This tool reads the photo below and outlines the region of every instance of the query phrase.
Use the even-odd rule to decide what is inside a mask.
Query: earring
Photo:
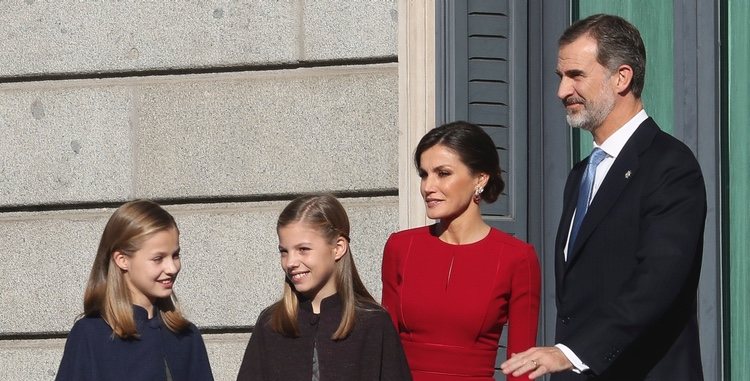
[[[481,199],[481,195],[484,190],[484,188],[482,187],[479,187],[475,188],[474,196],[473,198],[476,203],[480,203],[479,202]]]

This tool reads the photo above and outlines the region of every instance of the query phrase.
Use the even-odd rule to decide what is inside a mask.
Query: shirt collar
[[[600,145],[597,145],[595,141],[592,147],[602,149],[609,157],[616,158],[627,142],[637,129],[648,117],[644,109],[642,109],[620,128],[616,131]]]

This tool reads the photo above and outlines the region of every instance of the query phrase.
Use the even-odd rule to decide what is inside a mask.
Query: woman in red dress
[[[414,381],[493,381],[498,344],[504,325],[508,326],[508,356],[524,351],[536,344],[540,288],[540,271],[537,257],[532,246],[486,224],[481,217],[479,202],[495,202],[504,187],[496,148],[490,137],[479,127],[466,122],[455,122],[433,129],[424,136],[417,147],[414,159],[421,181],[420,187],[429,218],[439,220],[434,225],[401,231],[391,235],[385,246],[382,268],[383,293],[382,302],[396,326],[404,348]],[[509,376],[507,380],[528,379],[526,375],[517,378]]]

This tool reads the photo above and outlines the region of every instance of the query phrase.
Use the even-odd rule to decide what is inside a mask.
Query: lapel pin
[[[624,174],[625,179],[629,179],[632,175],[632,171],[631,170],[627,170],[629,171],[626,171],[625,176]]]

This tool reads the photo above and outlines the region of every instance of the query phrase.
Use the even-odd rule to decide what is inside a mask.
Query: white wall
[[[192,2],[108,1],[99,2],[27,0],[0,4],[0,298],[0,380],[51,380],[55,377],[67,331],[82,308],[82,293],[101,232],[113,206],[135,198],[151,198],[161,202],[174,214],[182,231],[183,271],[175,289],[190,319],[202,328],[220,329],[252,325],[261,309],[278,297],[282,278],[276,251],[275,219],[292,194],[322,191],[341,192],[353,223],[352,248],[365,281],[374,294],[379,295],[380,252],[386,237],[398,226],[398,71],[396,62],[397,1],[272,1],[260,0]],[[215,333],[204,336],[217,380],[234,380],[249,333]]]

